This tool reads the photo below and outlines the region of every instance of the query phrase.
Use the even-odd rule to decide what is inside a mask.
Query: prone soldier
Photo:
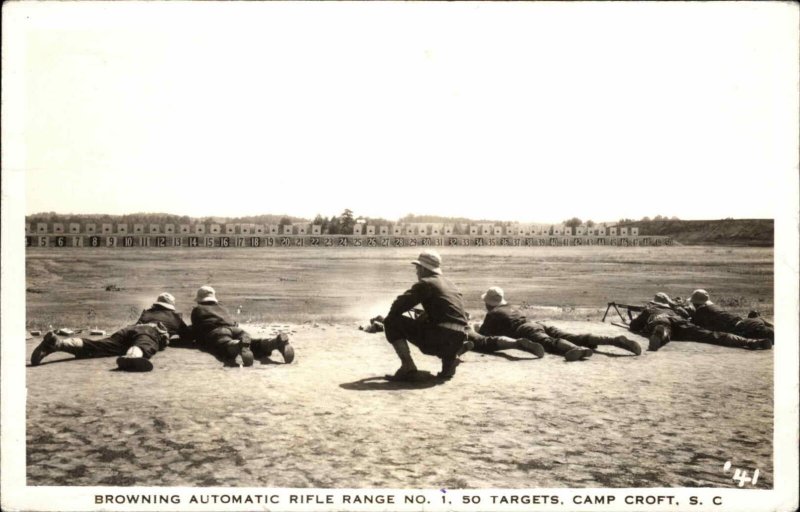
[[[227,310],[217,299],[213,287],[205,285],[197,290],[196,299],[197,304],[191,312],[191,336],[200,348],[214,354],[222,359],[226,366],[252,366],[255,358],[261,359],[269,356],[274,350],[278,350],[282,355],[285,363],[289,365],[294,359],[294,349],[289,342],[288,335],[282,333],[272,339],[258,338],[252,338],[245,330],[240,327]]]
[[[546,352],[564,356],[567,361],[575,361],[591,357],[598,345],[610,345],[624,349],[636,355],[641,355],[641,348],[637,342],[622,336],[612,337],[587,334],[575,334],[564,331],[554,326],[541,322],[531,321],[517,309],[510,306],[505,299],[503,290],[496,286],[488,289],[482,296],[488,312],[477,334],[484,336],[501,336],[520,339],[521,338],[541,344]]]
[[[656,351],[671,341],[692,341],[736,348],[742,348],[752,350],[772,348],[772,341],[766,338],[760,339],[752,339],[725,332],[705,329],[691,322],[687,312],[678,306],[664,293],[659,292],[644,308],[639,315],[630,322],[629,330],[649,337],[649,351]]]
[[[752,311],[746,319],[725,310],[711,301],[708,292],[702,289],[698,289],[693,292],[690,298],[693,308],[691,319],[694,324],[705,329],[730,333],[747,338],[758,339],[769,339],[774,343],[774,325],[759,316],[758,312]]]
[[[78,358],[87,358],[119,356],[116,361],[119,369],[125,371],[144,372],[153,370],[153,365],[150,360],[157,352],[165,349],[169,342],[170,335],[176,335],[188,331],[179,314],[175,312],[175,299],[170,293],[161,293],[150,309],[144,310],[136,324],[125,327],[102,339],[71,337],[62,337],[51,331],[45,334],[43,341],[35,348],[31,356],[31,366],[38,366],[47,355],[57,352],[66,352],[74,355]]]

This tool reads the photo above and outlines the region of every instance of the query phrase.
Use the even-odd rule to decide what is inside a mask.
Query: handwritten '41
[[[738,487],[744,487],[745,484],[749,483],[753,486],[756,486],[759,476],[759,470],[755,468],[752,477],[748,476],[748,471],[738,468],[734,468],[732,479],[733,481],[738,482]],[[731,471],[732,467],[731,461],[727,461],[723,467],[723,472],[727,474]]]

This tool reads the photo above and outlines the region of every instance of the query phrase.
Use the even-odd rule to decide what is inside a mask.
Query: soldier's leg
[[[497,337],[491,337],[493,340],[497,350],[515,349],[527,352],[532,354],[539,358],[544,357],[545,352],[544,347],[540,343],[524,338],[515,339],[502,336]]]
[[[117,364],[120,370],[136,372],[147,372],[152,370],[153,366],[149,359],[157,352],[159,347],[158,338],[158,334],[154,328],[149,329],[144,329],[132,330],[128,334],[125,341],[130,344],[124,355],[117,358]]]
[[[239,341],[239,345],[238,350],[244,366],[248,367],[253,365],[254,357],[251,347],[251,337],[245,330],[237,326],[227,328],[231,333],[232,338]]]
[[[43,338],[42,342],[33,350],[31,357],[31,366],[38,366],[46,356],[56,352],[64,352],[69,353],[77,357],[93,357],[88,353],[84,353],[84,339],[75,337],[73,338],[62,337],[57,335],[53,332],[47,332]]]
[[[467,340],[467,333],[464,331],[459,331],[431,326],[427,326],[423,331],[423,339],[418,345],[423,352],[440,357],[442,361],[442,369],[436,376],[445,379],[451,379],[455,374],[456,368],[460,362],[458,356]]]
[[[514,335],[542,344],[546,352],[555,354],[562,355],[557,349],[555,345],[555,339],[547,335],[544,327],[542,324],[531,322],[527,322],[518,328]]]
[[[545,351],[541,344],[524,338],[515,339],[503,336],[486,336],[479,334],[471,328],[467,331],[467,339],[473,345],[467,349],[483,353],[491,353],[508,349],[516,349],[528,352],[533,354],[540,358],[544,356]]]
[[[396,315],[385,318],[384,325],[384,333],[387,340],[392,346],[401,362],[401,366],[395,373],[395,378],[406,378],[418,370],[411,356],[407,340],[420,337],[421,322],[402,315]]]
[[[242,342],[238,339],[234,338],[232,331],[227,327],[220,327],[213,330],[202,339],[202,347],[206,350],[222,358],[226,366],[248,366],[252,365],[252,352],[249,361],[244,358],[242,352]]]
[[[566,360],[570,362],[591,357],[593,353],[592,349],[585,347],[580,347],[566,340],[557,338],[552,338],[555,352],[556,353],[563,355]]]
[[[155,328],[141,328],[127,338],[131,348],[135,348],[139,350],[144,358],[149,359],[153,357],[159,350],[159,335]]]
[[[739,348],[751,350],[768,349],[772,348],[772,342],[768,338],[760,339],[752,339],[725,332],[711,331],[701,328],[693,324],[685,324],[675,331],[675,339],[679,341],[692,341],[734,348]]]
[[[521,337],[533,341],[542,345],[546,352],[564,356],[567,361],[574,361],[585,358],[591,357],[593,352],[590,348],[579,347],[573,343],[567,340],[554,337],[548,335],[543,324],[536,322],[527,322],[517,329],[516,334]]]
[[[769,339],[774,342],[774,327],[770,326],[766,321],[759,317],[747,318],[739,322],[734,330],[734,334],[745,338],[756,339]]]
[[[609,345],[624,349],[637,355],[641,355],[641,346],[635,341],[621,335],[615,337],[590,334],[576,334],[564,331],[555,326],[548,324],[544,324],[545,331],[549,336],[566,340],[580,346],[589,348],[595,350],[598,345]]]
[[[82,347],[76,355],[77,357],[86,358],[100,357],[119,356],[125,354],[131,345],[130,341],[135,334],[131,327],[126,327],[115,332],[108,337],[96,340],[88,338],[82,338]]]
[[[657,351],[672,340],[674,325],[666,318],[648,323],[647,328],[650,331],[648,351]]]
[[[259,359],[263,359],[270,356],[274,350],[278,350],[282,355],[285,364],[290,364],[294,359],[294,349],[290,343],[288,334],[284,333],[280,333],[273,338],[253,338],[251,341],[251,349],[255,358]]]

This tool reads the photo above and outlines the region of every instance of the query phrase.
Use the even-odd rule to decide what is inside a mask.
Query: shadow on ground
[[[446,383],[446,381],[437,377],[426,371],[420,371],[415,373],[413,378],[408,380],[398,380],[388,375],[381,377],[370,377],[349,383],[340,384],[341,388],[349,390],[393,390],[416,389],[425,389]]]

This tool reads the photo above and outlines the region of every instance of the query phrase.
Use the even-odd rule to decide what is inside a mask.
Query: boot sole
[[[417,380],[422,373],[417,370],[411,370],[413,371],[406,372],[399,374],[395,373],[394,375],[385,375],[385,379],[389,381],[398,382],[413,382]]]
[[[661,348],[666,344],[663,327],[659,326],[654,331],[649,338],[649,342],[648,351],[657,351]]]
[[[249,347],[242,347],[241,352],[241,357],[242,363],[244,367],[248,367],[253,366],[254,362],[254,356],[252,352]]]
[[[457,353],[457,356],[460,356],[464,354],[469,351],[472,351],[474,348],[474,342],[468,340],[463,343],[461,347]]]
[[[291,364],[295,357],[295,352],[293,346],[287,343],[281,352],[284,360],[284,364]]]
[[[31,356],[31,366],[36,366],[40,365],[44,357],[50,354],[51,352],[48,348],[38,345],[34,350]]]
[[[445,371],[439,372],[437,375],[438,378],[445,380],[449,380],[453,378],[456,372],[456,369],[461,362],[460,359],[456,358],[451,366]]]
[[[593,351],[591,349],[578,347],[570,350],[564,355],[565,359],[569,362],[573,362],[578,360],[590,358],[593,354]]]
[[[55,343],[53,332],[47,332],[42,341],[34,350],[31,356],[31,366],[38,366],[45,357],[55,351],[54,347]]]
[[[119,369],[123,371],[134,372],[148,372],[153,370],[153,365],[150,360],[145,358],[123,357],[119,357],[116,362]]]
[[[618,340],[615,346],[622,349],[629,351],[636,355],[641,355],[642,351],[641,346],[635,341],[625,338],[622,340]]]

